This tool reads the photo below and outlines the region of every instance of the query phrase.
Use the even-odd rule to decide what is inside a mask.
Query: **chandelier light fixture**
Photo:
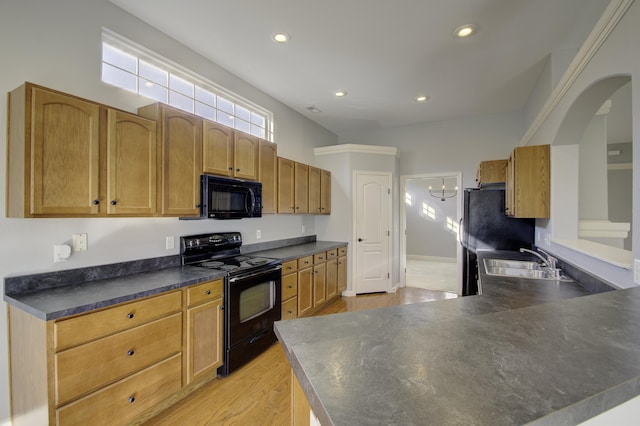
[[[457,195],[458,187],[456,186],[452,189],[447,189],[445,184],[445,180],[446,179],[442,178],[442,185],[441,190],[439,190],[434,193],[432,189],[432,186],[429,186],[429,194],[434,197],[439,198],[440,198],[441,201],[445,201],[447,198],[451,198]]]

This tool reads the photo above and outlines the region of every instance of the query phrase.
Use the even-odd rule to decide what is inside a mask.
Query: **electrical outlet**
[[[301,233],[304,234],[306,230],[305,225],[301,225]]]
[[[640,284],[640,259],[634,259],[634,270],[633,268],[634,283],[639,284]]]
[[[261,231],[259,228],[256,232],[256,237],[257,239],[261,239]]]
[[[77,252],[80,251],[84,251],[88,249],[88,241],[86,232],[81,234],[73,234],[72,237],[73,246],[73,250]]]
[[[166,236],[165,239],[165,248],[166,250],[170,250],[174,249],[175,245],[175,241],[173,236]]]

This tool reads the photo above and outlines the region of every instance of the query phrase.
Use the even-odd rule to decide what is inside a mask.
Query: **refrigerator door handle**
[[[459,243],[463,248],[464,246],[463,242],[464,240],[464,236],[463,219],[465,218],[461,217],[459,221],[459,229],[458,227],[459,235]]]

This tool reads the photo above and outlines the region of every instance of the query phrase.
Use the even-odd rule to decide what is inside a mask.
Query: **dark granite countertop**
[[[347,245],[347,242],[317,241],[307,243],[259,251],[251,254],[258,254],[264,257],[281,259],[283,262],[315,254]]]
[[[164,258],[158,258],[92,267],[21,276],[5,277],[5,302],[21,309],[43,320],[51,320],[94,310],[210,280],[227,277],[225,272],[187,266],[179,266],[180,260],[178,255]],[[313,241],[297,244],[290,241],[276,241],[269,244],[292,244],[287,246],[251,252],[253,254],[285,261],[314,254],[342,246],[347,243],[339,242],[316,241],[314,236]]]
[[[578,283],[487,276],[481,268],[482,295],[431,302],[276,322],[276,333],[315,413],[323,425],[376,425],[468,424],[489,425],[537,423],[542,424],[577,424],[640,394],[640,341],[634,339],[640,319],[640,287],[592,295]],[[520,253],[502,253],[506,257],[520,257]],[[483,255],[496,256],[500,253],[491,252]]]
[[[227,273],[188,266],[176,266],[153,271],[144,272],[109,278],[52,287],[26,292],[10,294],[5,294],[4,299],[9,304],[17,307],[43,320],[52,320],[117,304],[202,282],[225,277]]]

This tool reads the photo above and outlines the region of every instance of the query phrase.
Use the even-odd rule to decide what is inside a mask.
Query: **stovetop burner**
[[[230,276],[254,270],[260,270],[280,263],[280,259],[273,259],[261,257],[255,257],[248,254],[240,254],[240,247],[242,243],[241,233],[233,232],[228,233],[208,234],[203,234],[181,237],[181,256],[182,264],[228,272]]]

